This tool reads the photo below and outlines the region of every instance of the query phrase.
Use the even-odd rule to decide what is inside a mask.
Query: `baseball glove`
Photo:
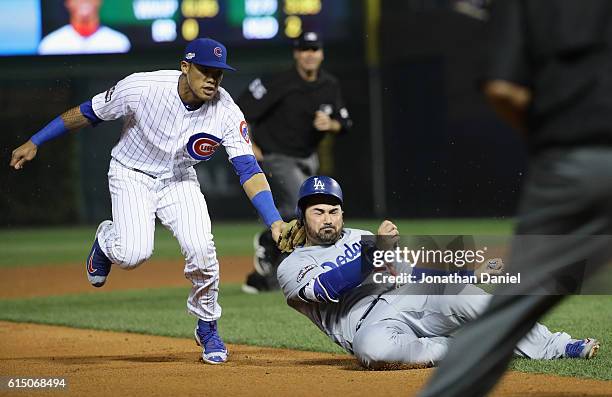
[[[305,241],[305,233],[304,226],[297,220],[295,219],[283,225],[283,229],[278,241],[277,246],[281,252],[285,253],[289,253],[293,251],[296,246],[303,245]]]

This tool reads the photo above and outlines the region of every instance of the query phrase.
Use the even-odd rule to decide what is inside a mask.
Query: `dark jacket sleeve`
[[[529,86],[530,81],[529,76],[531,75],[527,44],[525,39],[526,31],[523,3],[519,0],[502,0],[493,2],[491,9],[491,16],[487,28],[487,52],[485,73],[483,77],[483,81],[500,79],[512,82],[520,85]]]
[[[257,78],[250,82],[247,88],[238,98],[236,102],[243,112],[248,123],[254,125],[269,113],[277,103],[290,92],[293,86],[283,74],[274,79],[264,78]]]
[[[342,128],[341,132],[344,133],[348,132],[351,128],[353,124],[349,113],[344,101],[340,87],[338,83],[336,83],[336,96],[334,106],[334,112],[331,117],[341,123]]]

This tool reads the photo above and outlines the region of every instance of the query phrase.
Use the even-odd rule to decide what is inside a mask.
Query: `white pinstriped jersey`
[[[190,111],[185,107],[178,94],[178,82],[181,72],[173,70],[160,70],[160,71],[137,73],[127,76],[110,89],[93,97],[92,104],[95,114],[102,120],[113,120],[123,117],[124,123],[121,138],[111,152],[112,157],[127,167],[139,170],[159,178],[168,178],[183,169],[190,167],[203,160],[208,160],[222,144],[230,159],[237,156],[253,154],[242,112],[227,92],[220,86],[216,96],[211,100],[204,103],[199,109]],[[187,147],[192,146],[191,155]]]

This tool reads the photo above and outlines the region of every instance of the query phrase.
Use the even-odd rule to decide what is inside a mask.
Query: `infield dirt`
[[[414,395],[431,373],[432,369],[418,369],[377,372],[360,370],[350,356],[235,345],[229,345],[231,360],[220,366],[206,365],[199,361],[199,351],[192,340],[76,329],[52,326],[0,322],[0,375],[5,376],[32,377],[65,377],[68,383],[67,391],[56,391],[53,395],[96,396],[166,396],[170,395],[191,396],[268,396],[273,395],[310,396],[369,396]],[[496,396],[609,396],[612,382],[512,372],[508,374],[495,392]],[[9,392],[5,388],[0,394],[20,396],[39,394],[39,392],[22,390]]]

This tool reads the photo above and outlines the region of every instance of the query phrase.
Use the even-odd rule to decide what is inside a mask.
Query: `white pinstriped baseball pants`
[[[109,170],[109,187],[112,203],[112,224],[101,229],[98,238],[101,249],[113,263],[124,269],[133,269],[149,258],[153,254],[154,242],[155,218],[159,218],[162,224],[170,230],[179,243],[186,262],[184,270],[185,277],[192,282],[192,288],[187,301],[187,312],[205,321],[217,320],[221,314],[221,308],[218,303],[219,265],[211,231],[211,224],[205,199],[201,191],[195,170],[191,167],[168,179],[155,179],[145,174],[129,169],[112,158]]]

